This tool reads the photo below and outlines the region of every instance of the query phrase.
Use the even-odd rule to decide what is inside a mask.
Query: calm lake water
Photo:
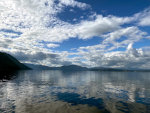
[[[150,113],[150,72],[109,72],[87,71],[74,72],[52,71],[21,71],[14,73],[10,74],[16,75],[12,79],[0,81],[0,113]]]

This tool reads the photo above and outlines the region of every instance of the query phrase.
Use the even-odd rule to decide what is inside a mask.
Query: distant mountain
[[[57,70],[70,71],[75,71],[88,70],[88,68],[75,65],[71,65],[58,67],[50,67],[42,65],[29,64],[25,63],[24,64],[34,70]]]
[[[10,55],[6,53],[0,52],[0,71],[7,71],[16,70],[20,70],[31,69],[29,68],[23,64],[18,61],[17,59]]]
[[[68,71],[81,71],[90,70],[88,68],[79,66],[77,65],[67,65],[69,66],[64,66],[60,67],[61,70]]]
[[[117,68],[113,68],[99,67],[88,68],[76,65],[70,65],[58,67],[52,67],[41,65],[29,64],[25,64],[25,65],[34,70],[55,70],[70,71],[88,71],[86,70],[93,71],[145,71],[143,72],[148,71],[150,71],[150,70],[140,69],[122,69],[124,68],[121,69]]]
[[[99,67],[98,67],[94,67],[89,69],[92,71],[127,71],[123,69],[111,68]]]
[[[57,70],[61,67],[51,67],[42,65],[38,65],[25,63],[23,64],[29,67],[34,70]]]
[[[98,67],[93,67],[95,68],[90,68],[91,71],[140,71],[149,72],[150,70],[146,69],[127,69],[121,68],[123,69],[116,68],[112,68]]]

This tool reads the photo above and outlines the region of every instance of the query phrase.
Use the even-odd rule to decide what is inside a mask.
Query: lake
[[[58,71],[49,70],[51,71],[35,71],[32,70],[28,71],[20,71],[12,73],[8,73],[11,75],[15,75],[11,78],[11,76],[8,81],[4,79],[0,81],[0,113],[150,113],[150,72],[110,72],[104,71],[106,72],[96,71],[76,71],[72,72]]]

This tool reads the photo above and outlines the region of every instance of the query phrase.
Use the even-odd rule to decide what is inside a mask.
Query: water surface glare
[[[0,80],[0,113],[150,113],[150,72],[111,72],[89,71],[76,71],[72,72],[56,71],[36,71],[30,70],[32,71],[20,71],[13,74],[16,76],[9,80]]]

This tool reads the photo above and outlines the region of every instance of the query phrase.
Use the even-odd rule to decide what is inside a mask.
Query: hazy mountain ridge
[[[88,68],[79,66],[77,65],[72,65],[57,67],[52,67],[41,65],[30,64],[24,63],[24,64],[34,70],[59,70],[70,71],[74,70],[75,71],[88,70],[90,70]]]
[[[23,64],[29,67],[34,70],[58,70],[60,68],[58,67],[51,67],[43,65],[39,65],[33,64],[25,63]]]
[[[69,70],[72,71],[70,70],[80,71],[80,70],[84,71],[89,70],[88,68],[76,65],[69,65],[67,66],[61,66],[60,69],[63,70],[67,70],[65,71]]]
[[[122,68],[113,68],[99,67],[94,67],[89,69],[92,71],[150,71],[149,69],[138,69],[134,68],[130,69]]]
[[[97,67],[89,68],[76,65],[70,65],[58,67],[51,67],[42,65],[28,64],[24,64],[26,65],[32,69],[35,70],[56,70],[71,71],[150,71],[150,70],[146,69],[127,69],[119,68],[121,69],[117,68],[111,68],[101,67]]]
[[[17,59],[10,55],[6,53],[2,52],[0,52],[0,71],[4,71],[19,70],[23,70],[30,69],[30,68],[23,64],[18,61]]]

